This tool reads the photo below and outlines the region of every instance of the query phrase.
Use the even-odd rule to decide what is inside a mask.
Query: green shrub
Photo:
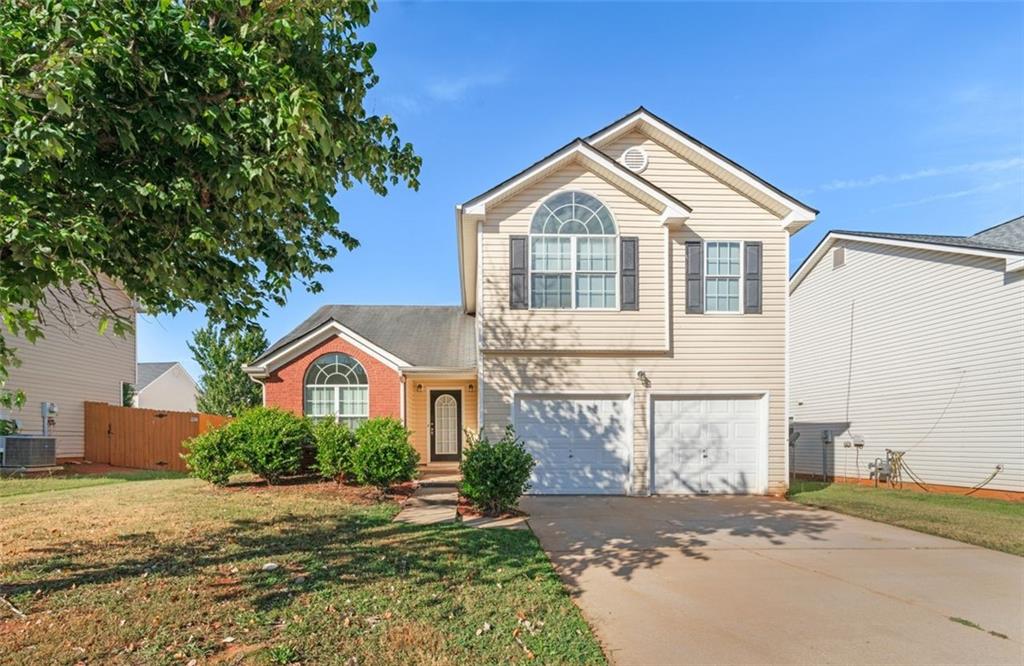
[[[463,479],[460,485],[460,492],[477,508],[485,513],[494,515],[503,513],[515,507],[519,499],[530,487],[529,478],[537,462],[516,437],[512,426],[508,426],[502,439],[492,443],[482,435],[465,450],[460,467]]]
[[[281,477],[298,473],[302,466],[303,453],[314,446],[313,432],[309,420],[286,411],[275,408],[256,407],[245,411],[229,425],[236,447],[238,458],[245,467],[271,484],[278,482]]]
[[[351,457],[352,471],[357,483],[374,485],[383,492],[392,484],[412,480],[415,476],[419,455],[408,441],[410,433],[399,420],[391,418],[378,417],[367,421],[361,424],[356,431],[357,446]]]
[[[346,426],[329,419],[325,419],[315,422],[313,428],[316,450],[315,462],[317,471],[323,478],[341,481],[342,476],[352,476],[351,459],[357,443],[355,433]]]
[[[182,456],[186,463],[192,476],[219,485],[227,485],[230,475],[239,469],[239,462],[233,434],[231,430],[231,423],[222,427],[213,429],[187,440],[184,444],[186,451]]]

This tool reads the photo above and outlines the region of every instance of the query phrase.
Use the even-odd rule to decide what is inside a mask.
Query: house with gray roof
[[[316,418],[329,418],[354,426],[370,417],[388,416],[402,419],[424,464],[458,462],[469,431],[495,440],[511,425],[536,462],[530,492],[546,494],[782,494],[786,488],[786,336],[789,239],[814,220],[818,212],[643,107],[592,133],[570,142],[454,208],[461,304],[450,306],[382,306],[324,305],[245,368],[263,387],[265,404]]]
[[[191,412],[197,412],[198,384],[178,361],[152,362],[138,363],[134,388],[133,406],[143,408],[159,410]]]
[[[886,458],[901,460],[903,484],[1002,496],[1024,493],[1024,215],[964,237],[855,231],[830,231],[790,280],[789,365],[791,434],[790,467],[796,474],[866,483],[885,482]]]

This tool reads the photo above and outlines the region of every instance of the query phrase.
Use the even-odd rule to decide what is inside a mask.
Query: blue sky
[[[354,253],[342,251],[318,296],[296,291],[285,308],[271,307],[264,325],[272,342],[324,303],[459,303],[453,205],[480,193],[575,137],[589,134],[641,104],[822,212],[816,222],[793,238],[791,255],[794,268],[830,228],[966,235],[1024,213],[1024,4],[696,4],[550,4],[384,3],[365,36],[379,45],[375,65],[382,82],[371,94],[368,111],[392,115],[424,160],[419,192],[397,189],[384,199],[359,188],[336,196],[344,227],[363,243]],[[139,361],[179,360],[198,374],[185,343],[205,320],[201,312],[139,319]]]

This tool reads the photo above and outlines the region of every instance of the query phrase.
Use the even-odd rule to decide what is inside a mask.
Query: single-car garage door
[[[764,492],[760,472],[765,445],[761,398],[708,397],[681,399],[657,399],[654,403],[654,432],[652,452],[652,492],[666,494],[690,494],[705,493],[736,494]]]
[[[533,475],[531,493],[544,494],[624,494],[628,491],[632,443],[632,423],[629,398],[610,396],[559,396],[545,395],[520,397],[516,399],[514,420],[517,433],[537,462]]]

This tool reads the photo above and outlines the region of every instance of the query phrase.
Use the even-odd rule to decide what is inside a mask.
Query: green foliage
[[[344,476],[352,475],[351,458],[357,444],[355,433],[346,426],[329,419],[323,419],[314,424],[313,431],[316,447],[316,467],[319,474],[326,479],[340,480]]]
[[[503,513],[515,507],[519,499],[530,487],[529,479],[536,462],[516,437],[513,427],[508,425],[501,440],[492,443],[482,435],[464,451],[461,466],[462,480],[460,491],[474,506],[485,513],[494,515]]]
[[[314,445],[312,426],[307,419],[277,408],[257,407],[244,412],[228,426],[238,459],[245,468],[264,479],[270,484],[275,484],[284,476],[297,474],[301,469],[303,453]]]
[[[182,456],[189,468],[191,475],[217,485],[227,484],[231,474],[239,470],[240,466],[232,424],[228,424],[223,427],[212,429],[186,441],[184,445],[186,452]]]
[[[200,395],[197,400],[197,407],[200,412],[232,416],[236,416],[247,409],[260,405],[262,400],[260,385],[248,377],[241,368],[244,364],[254,359],[267,348],[267,339],[261,327],[254,326],[243,331],[233,331],[210,322],[204,327],[193,332],[193,341],[187,344],[203,374],[200,383]]]
[[[132,307],[114,305],[101,281],[107,276],[150,313],[173,313],[202,307],[212,320],[247,325],[264,313],[267,300],[282,305],[295,282],[314,293],[323,289],[317,275],[328,270],[340,244],[351,251],[359,242],[344,230],[331,200],[339,189],[362,183],[381,196],[400,182],[417,189],[421,159],[399,137],[392,118],[368,114],[363,107],[366,93],[379,82],[371,63],[377,46],[359,39],[377,5],[359,0],[298,0],[294,2],[211,0],[128,2],[85,0],[0,1],[0,291],[0,319],[7,331],[0,340],[0,386],[16,359],[7,332],[31,343],[43,335],[40,321],[47,293],[61,293],[100,320],[99,329],[124,335],[133,325]],[[3,402],[17,400],[17,393],[0,391]]]
[[[17,422],[12,419],[8,419],[0,418],[0,436],[14,434],[17,432]]]
[[[351,457],[352,471],[357,483],[373,485],[383,492],[392,484],[413,480],[420,457],[409,442],[410,433],[398,419],[384,417],[378,417],[366,421],[358,427],[355,434],[358,444]]]
[[[136,393],[134,386],[127,382],[122,382],[121,386],[122,390],[122,406],[131,407]]]

